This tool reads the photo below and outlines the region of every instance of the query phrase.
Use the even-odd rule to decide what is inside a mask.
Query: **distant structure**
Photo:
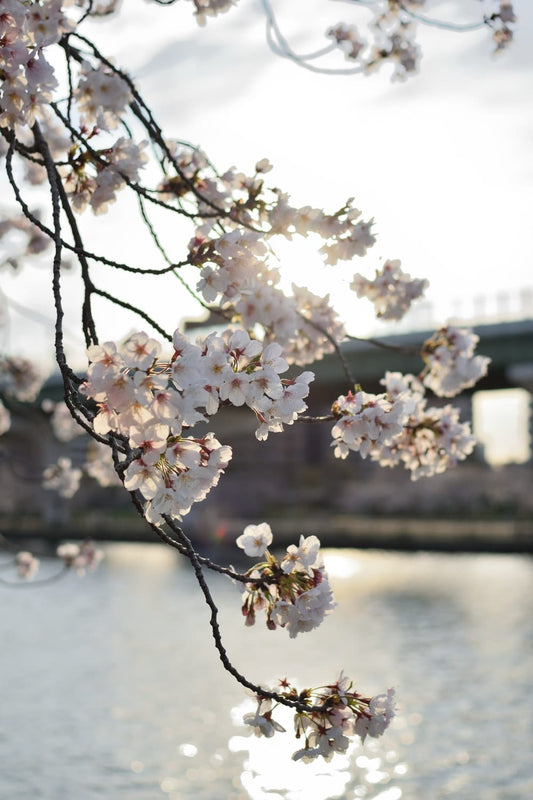
[[[451,314],[447,315],[446,322],[452,321],[456,324],[470,327],[492,325],[509,322],[516,322],[533,318],[533,285],[513,290],[503,290],[491,295],[485,294],[465,295],[450,302]],[[437,309],[432,302],[424,300],[415,304],[399,323],[386,323],[376,320],[376,325],[372,332],[373,336],[385,336],[416,331],[434,330],[443,323],[443,315],[441,309]]]
[[[404,469],[387,470],[354,455],[345,461],[332,458],[330,425],[293,424],[282,435],[272,434],[266,442],[258,442],[253,434],[257,423],[248,409],[228,408],[207,423],[205,430],[214,430],[220,440],[233,446],[234,457],[218,487],[187,518],[188,525],[204,531],[223,527],[223,521],[238,518],[258,521],[269,516],[314,518],[317,514],[386,516],[393,515],[461,516],[510,515],[533,519],[532,465],[513,466],[497,471],[488,466],[481,451],[459,467],[431,480],[412,482]],[[42,470],[67,451],[76,466],[84,462],[86,442],[83,436],[64,446],[55,440],[39,403],[14,409],[12,429],[0,438],[0,531],[46,528],[74,533],[91,527],[93,534],[119,524],[123,514],[129,514],[127,524],[132,528],[129,496],[121,489],[101,489],[89,478],[84,479],[80,491],[70,502],[41,487]],[[521,387],[533,394],[533,317],[523,320],[475,326],[480,339],[479,352],[492,358],[490,372],[476,387],[476,391]],[[418,373],[422,362],[413,352],[433,332],[428,330],[379,337],[401,350],[390,351],[366,341],[348,341],[342,348],[354,375],[368,391],[381,391],[379,381],[387,369]],[[329,355],[315,366],[315,377],[310,400],[310,413],[326,413],[333,398],[349,389],[335,356]],[[45,386],[45,396],[61,398],[61,384],[58,375]],[[472,391],[452,401],[461,405],[463,418],[470,418]]]

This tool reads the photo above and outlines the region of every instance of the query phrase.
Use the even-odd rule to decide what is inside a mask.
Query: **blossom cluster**
[[[382,735],[395,715],[395,693],[392,689],[371,698],[363,696],[354,690],[352,681],[342,673],[335,683],[314,689],[299,690],[286,679],[281,680],[275,692],[283,697],[309,707],[296,710],[294,714],[294,732],[297,739],[303,738],[303,746],[291,756],[296,761],[310,762],[320,757],[329,762],[335,753],[345,753],[353,737],[358,736],[363,742],[367,736],[376,738]],[[276,706],[271,699],[262,695],[256,695],[257,706],[254,712],[248,713],[242,718],[245,724],[251,726],[256,736],[272,737],[276,732],[285,732],[284,728],[272,717]]]
[[[386,391],[380,395],[368,394],[360,390],[339,396],[331,408],[337,419],[332,429],[334,455],[344,460],[350,451],[359,452],[363,458],[368,456],[382,466],[395,466],[402,463],[410,472],[413,480],[441,473],[469,455],[476,445],[468,423],[460,423],[458,410],[450,405],[442,407],[428,407],[424,391],[429,387],[438,397],[450,397],[473,385],[486,373],[490,358],[473,353],[479,337],[470,330],[457,328],[451,325],[442,328],[423,344],[422,353],[426,365],[419,377],[389,371],[381,381]]]
[[[132,97],[131,88],[123,77],[108,64],[82,60],[77,75],[71,64],[69,79],[75,87],[69,102],[77,105],[80,135],[72,138],[70,149],[65,127],[56,125],[48,110],[54,99],[54,91],[59,85],[51,60],[47,60],[46,49],[60,42],[62,35],[75,31],[76,19],[65,16],[64,7],[74,3],[60,0],[41,0],[26,5],[16,0],[3,0],[0,18],[0,60],[2,64],[2,82],[0,92],[0,126],[25,130],[38,118],[53,157],[61,159],[60,171],[74,210],[81,213],[89,204],[95,214],[104,213],[116,194],[128,182],[138,182],[139,171],[148,160],[144,152],[147,142],[136,143],[130,138],[120,137],[112,144],[94,148],[89,144],[99,133],[111,131],[119,125]],[[32,184],[43,181],[44,170],[37,160],[27,160],[27,177]],[[43,249],[45,240],[38,230],[30,226],[28,252],[37,252]],[[6,217],[9,228],[20,227],[20,223]],[[101,12],[92,3],[89,12],[93,17]]]
[[[56,403],[48,398],[46,398],[41,405],[42,410],[49,415],[49,420],[51,428],[55,438],[61,442],[66,442],[70,441],[83,433],[82,429],[77,422],[64,402],[58,402]]]
[[[147,501],[146,512],[150,521],[160,522],[160,517],[167,514],[181,518],[216,485],[231,456],[231,448],[221,445],[211,432],[196,438],[183,433],[217,412],[221,403],[226,402],[235,406],[247,405],[255,414],[259,424],[256,433],[257,439],[265,439],[270,432],[281,432],[285,424],[291,424],[306,407],[305,400],[313,374],[307,371],[291,379],[281,379],[280,375],[288,366],[277,343],[263,345],[243,331],[228,329],[221,334],[213,333],[193,344],[178,329],[173,336],[174,352],[168,361],[159,361],[161,344],[143,332],[132,335],[122,346],[112,342],[88,348],[90,367],[81,392],[97,403],[98,410],[93,423],[95,432],[103,436],[111,431],[127,437],[137,455],[124,472],[124,486],[131,491],[139,490]]]
[[[430,24],[436,24],[443,29],[458,30],[467,30],[485,25],[491,30],[497,53],[512,43],[513,33],[511,26],[517,20],[510,0],[482,0],[486,10],[481,22],[477,26],[466,22],[464,26],[454,21],[448,24],[445,20],[436,20],[421,14],[426,4],[425,0],[375,0],[375,2],[365,4],[367,10],[373,15],[368,25],[369,42],[361,36],[356,26],[341,22],[329,29],[326,34],[344,54],[346,59],[359,66],[364,73],[370,74],[387,62],[393,65],[392,80],[404,80],[417,73],[422,51],[416,41],[417,22],[421,21]]]
[[[86,474],[104,488],[115,487],[122,485],[114,466],[111,450],[108,446],[102,443],[90,439],[83,468]]]
[[[82,474],[82,470],[73,466],[71,458],[63,456],[57,459],[56,463],[48,466],[43,470],[42,481],[43,488],[55,491],[61,496],[65,498],[70,498],[74,496],[78,490]]]
[[[410,412],[403,429],[402,433],[385,446],[371,452],[371,458],[381,465],[390,467],[401,464],[411,471],[411,479],[416,480],[421,477],[430,477],[441,473],[454,466],[472,453],[476,442],[468,422],[459,422],[459,410],[449,405],[442,407],[428,407],[426,399],[420,391],[420,383],[414,376],[395,373],[387,373],[383,381],[389,392],[396,392],[399,396],[406,391],[411,397]]]
[[[336,606],[320,554],[320,541],[316,536],[300,537],[299,545],[290,545],[280,562],[267,549],[273,539],[270,527],[267,523],[247,526],[242,535],[238,537],[237,544],[250,557],[262,556],[263,560],[255,565],[244,574],[252,579],[242,594],[242,612],[247,626],[254,625],[257,611],[265,611],[267,627],[272,631],[278,626],[288,629],[290,638],[295,638],[299,633],[309,631],[319,626],[326,615]]]
[[[43,112],[43,108],[51,101],[53,91],[58,85],[53,68],[44,55],[45,48],[58,42],[62,35],[74,27],[64,14],[62,0],[50,0],[25,4],[15,0],[3,0],[0,18],[0,60],[2,64],[2,86],[0,90],[0,126],[12,128],[16,126],[32,125],[36,117]]]
[[[75,96],[81,115],[82,125],[89,130],[94,127],[108,131],[115,128],[119,125],[123,113],[132,99],[131,90],[123,78],[108,67],[103,65],[94,68],[90,62],[84,61],[81,66],[81,73]]]
[[[360,71],[369,75],[386,63],[393,64],[392,80],[404,80],[417,72],[422,51],[416,41],[417,23],[421,22],[452,31],[466,31],[487,26],[491,32],[497,52],[508,46],[513,38],[512,24],[517,21],[510,0],[481,0],[485,12],[479,23],[466,22],[462,24],[444,19],[435,19],[423,12],[427,0],[374,0],[360,4],[363,11],[372,15],[366,23],[367,37],[362,37],[354,24],[340,22],[328,29],[325,34],[344,54],[351,66],[349,71]],[[269,26],[270,43],[274,51],[304,65],[312,58],[317,59],[328,52],[329,47],[308,56],[299,56],[288,46],[269,0],[263,0]],[[213,17],[230,9],[238,0],[193,0],[195,7],[195,15],[199,25],[204,25],[209,17]]]
[[[69,150],[67,167],[62,168],[65,188],[71,201],[73,209],[80,214],[88,205],[96,216],[106,212],[110,203],[116,201],[116,193],[125,187],[127,182],[134,183],[139,180],[139,171],[146,163],[148,159],[144,151],[148,142],[144,141],[137,144],[127,137],[120,137],[110,146],[96,150],[81,149],[77,144]],[[116,109],[117,114],[120,109]]]
[[[268,205],[260,193],[261,186],[252,192],[248,179],[241,176],[232,178],[241,191],[244,185],[253,197],[240,204],[233,194],[224,197],[236,219],[264,225],[263,234],[238,228],[221,236],[209,238],[206,224],[199,229],[189,245],[189,261],[201,269],[197,288],[207,303],[216,302],[229,311],[247,328],[257,324],[263,328],[267,339],[275,338],[283,347],[287,361],[299,364],[311,363],[334,349],[332,341],[342,341],[346,331],[329,303],[329,296],[318,297],[305,288],[293,284],[291,296],[279,289],[280,271],[270,265],[266,242],[271,236],[280,235],[290,238],[296,234],[305,236],[312,232],[326,240],[321,249],[327,263],[333,265],[340,260],[349,260],[356,255],[363,256],[376,240],[371,233],[371,222],[358,221],[361,212],[351,206],[351,200],[335,214],[326,214],[322,211],[308,207],[298,209],[289,205],[287,195],[275,193],[275,203]],[[250,214],[252,207],[258,212],[255,217]],[[202,177],[204,193],[206,180]]]
[[[7,266],[14,270],[21,268],[31,257],[40,254],[50,246],[50,239],[23,215],[3,212],[0,219],[0,240],[8,252],[0,266]],[[33,211],[34,216],[39,216],[38,211]],[[17,238],[16,245],[12,238]],[[14,233],[15,237],[10,236]]]
[[[199,25],[205,25],[208,17],[213,17],[219,14],[227,11],[237,3],[237,0],[193,0],[195,9],[194,15]]]
[[[412,302],[420,298],[428,286],[428,281],[424,279],[413,279],[409,274],[402,271],[400,260],[387,260],[384,264],[382,269],[376,271],[376,276],[372,281],[359,274],[354,275],[350,288],[355,292],[359,298],[366,297],[373,303],[377,317],[386,320],[401,320],[410,307]]]
[[[200,275],[196,288],[205,302],[222,308],[227,316],[249,329],[260,326],[265,341],[276,341],[281,345],[287,362],[302,365],[311,363],[334,349],[335,344],[345,338],[345,329],[329,301],[329,296],[319,297],[305,288],[293,285],[290,295],[280,289],[280,270],[270,262],[269,240],[275,236],[291,237],[315,234],[324,241],[321,250],[327,264],[334,265],[340,260],[351,260],[355,255],[363,256],[376,240],[371,231],[372,222],[360,220],[361,213],[350,200],[333,214],[308,206],[298,208],[290,204],[288,195],[277,189],[266,189],[263,176],[272,168],[266,159],[259,161],[252,176],[247,176],[232,168],[220,175],[215,173],[202,151],[168,143],[177,176],[166,175],[159,187],[161,200],[181,206],[186,202],[207,216],[189,243],[188,261],[199,269]],[[220,235],[212,208],[223,209],[225,234]]]
[[[80,544],[74,543],[64,543],[57,548],[56,555],[63,563],[66,568],[74,570],[79,575],[83,575],[86,570],[93,571],[97,568],[104,556],[103,551],[95,546],[91,540],[86,540]]]
[[[21,402],[30,402],[35,400],[41,389],[45,379],[31,360],[23,357],[13,356],[0,356],[0,392]]]
[[[333,40],[338,47],[344,52],[345,56],[348,60],[356,60],[367,43],[361,38],[358,30],[355,25],[348,25],[345,23],[339,23],[327,31],[327,37]]]
[[[252,329],[255,324],[263,327],[265,341],[275,341],[282,346],[286,362],[302,365],[318,360],[333,349],[330,339],[341,341],[345,335],[345,328],[330,305],[328,296],[318,297],[307,289],[293,284],[291,296],[287,295],[276,285],[280,280],[279,270],[271,268],[265,256],[266,248],[258,234],[236,230],[210,242],[194,240],[192,256],[193,263],[203,263],[197,287],[207,302],[217,301],[223,308],[231,311],[244,327]]]
[[[423,374],[423,383],[438,396],[447,397],[455,396],[464,389],[471,387],[482,377],[486,375],[490,358],[473,354],[480,337],[468,329],[463,329],[449,325],[442,328],[423,344],[422,355],[426,363],[426,369]]]
[[[15,557],[15,562],[17,574],[19,578],[30,581],[35,577],[39,569],[40,561],[30,551],[19,551]]]
[[[467,457],[474,449],[475,439],[472,435],[469,423],[460,423],[458,410],[450,405],[442,407],[428,407],[422,383],[413,375],[387,372],[383,381],[386,392],[380,395],[370,395],[361,391],[338,398],[333,407],[334,414],[340,416],[332,430],[335,457],[345,459],[350,451],[359,452],[363,458],[368,456],[385,468],[402,465],[410,471],[412,480],[440,474]]]
[[[163,198],[167,200],[191,196],[201,191],[201,200],[207,211],[210,206],[225,209],[230,227],[236,228],[241,225],[251,226],[267,239],[274,236],[281,235],[290,240],[296,235],[305,236],[316,233],[325,242],[320,251],[328,264],[334,265],[340,260],[350,260],[355,256],[364,256],[369,248],[376,242],[371,230],[374,221],[361,220],[361,211],[354,206],[352,197],[337,211],[330,213],[310,206],[296,207],[291,204],[289,195],[276,188],[269,189],[265,186],[263,175],[271,170],[271,166],[266,158],[259,161],[252,176],[248,176],[232,167],[219,176],[214,172],[202,151],[197,149],[192,150],[174,145],[174,162],[179,171],[178,177],[168,179],[159,187]],[[191,243],[191,262],[198,264],[201,256],[210,254],[209,247],[211,243],[208,237],[216,226],[216,219],[212,217],[204,221]],[[224,244],[229,240],[222,237]]]
[[[81,543],[66,543],[59,545],[56,551],[56,556],[62,562],[64,569],[72,569],[79,575],[83,575],[86,570],[94,571],[103,559],[103,551],[95,546],[91,540],[86,540]],[[14,558],[14,565],[19,578],[26,581],[32,581],[38,573],[41,561],[29,551],[19,551]]]
[[[122,485],[114,467],[111,450],[108,446],[89,438],[85,461],[82,465],[82,471],[95,480],[103,487]],[[85,433],[64,402],[55,403],[49,399],[45,399],[42,404],[43,411],[50,415],[49,420],[54,436],[59,442],[65,443]],[[80,475],[76,476],[71,474],[69,478],[65,477],[60,481],[48,484],[45,488],[60,490],[64,486],[70,485],[74,488],[73,495],[79,483]],[[71,463],[66,465],[63,460],[62,471],[68,473],[74,470]],[[49,474],[53,476],[59,468],[57,464],[50,468]]]
[[[345,337],[344,327],[329,304],[329,297],[318,297],[305,288],[293,286],[290,296],[280,289],[280,270],[270,262],[269,240],[274,236],[292,237],[313,234],[324,240],[321,251],[327,264],[335,265],[338,261],[364,255],[375,242],[371,221],[364,221],[350,198],[338,211],[330,213],[308,206],[298,208],[292,205],[287,194],[265,186],[264,175],[272,168],[266,158],[258,162],[253,175],[248,176],[232,168],[221,174],[215,173],[202,150],[167,142],[176,176],[166,174],[158,189],[160,198],[181,208],[184,203],[206,216],[190,241],[188,261],[200,270],[197,288],[206,304],[214,303],[249,330],[258,325],[263,329],[265,340],[281,343],[288,362],[302,365],[319,359]],[[213,209],[218,209],[225,217],[224,232],[221,236]]]
[[[359,452],[363,458],[373,451],[391,443],[402,432],[408,416],[410,404],[405,393],[391,399],[387,394],[374,395],[359,391],[338,397],[332,408],[334,414],[339,417],[332,430],[335,457],[345,459],[350,451]]]

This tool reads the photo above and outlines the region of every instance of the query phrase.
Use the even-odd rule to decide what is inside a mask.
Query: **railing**
[[[533,318],[533,286],[507,291],[500,291],[495,294],[467,294],[462,297],[453,299],[442,306],[429,301],[424,301],[414,304],[411,310],[400,323],[383,323],[377,321],[371,335],[390,335],[394,333],[404,333],[412,331],[436,329],[446,322],[451,321],[461,325],[472,327],[477,325],[515,321]]]

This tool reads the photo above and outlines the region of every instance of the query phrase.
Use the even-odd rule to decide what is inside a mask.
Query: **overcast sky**
[[[471,313],[473,296],[488,295],[488,312],[497,295],[509,291],[517,308],[519,290],[533,286],[531,264],[533,167],[531,161],[533,4],[527,0],[513,3],[519,18],[515,44],[499,58],[491,58],[492,44],[487,33],[455,34],[426,28],[419,37],[424,53],[420,74],[405,83],[391,83],[389,69],[370,77],[325,76],[309,73],[271,53],[265,41],[264,22],[259,0],[240,0],[236,8],[198,28],[188,1],[165,7],[139,0],[125,0],[118,19],[93,24],[91,34],[102,50],[130,71],[168,136],[186,139],[202,146],[221,170],[233,165],[250,172],[258,159],[268,157],[276,167],[268,177],[291,194],[295,204],[313,204],[333,211],[352,195],[365,218],[374,217],[378,243],[366,259],[359,259],[346,270],[323,273],[314,252],[316,242],[279,250],[296,281],[309,281],[316,292],[332,287],[338,275],[359,271],[371,277],[381,258],[400,258],[405,271],[431,280],[428,298],[440,319]],[[303,50],[323,45],[323,30],[340,20],[358,21],[357,9],[346,3],[324,0],[293,0],[276,5],[285,11],[279,18],[294,46]],[[124,290],[130,299],[150,297],[165,325],[171,329],[196,310],[170,278],[161,290],[136,282],[125,287],[123,278],[113,277],[110,285]],[[108,218],[86,219],[85,226],[115,253],[130,257],[135,263],[154,258],[137,245],[129,212],[115,213]],[[3,274],[2,287],[7,296],[51,319],[49,271],[42,267],[25,269],[15,280]],[[45,362],[52,338],[51,324],[34,323],[12,308],[8,335],[3,341],[11,350],[32,348]],[[338,292],[338,305],[355,332],[376,328],[365,301],[347,303],[345,290]],[[104,305],[97,308],[103,339],[124,334],[134,323]],[[436,10],[440,18],[456,19],[459,6],[471,20],[479,13],[479,2],[440,3]],[[164,238],[175,260],[183,257],[190,230],[166,229]],[[77,354],[77,309],[67,318],[72,354]],[[68,290],[75,294],[73,277]]]

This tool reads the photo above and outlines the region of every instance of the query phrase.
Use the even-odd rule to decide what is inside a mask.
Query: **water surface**
[[[333,797],[375,800],[529,800],[533,795],[531,748],[533,741],[533,579],[532,561],[526,556],[406,554],[350,550],[326,551],[326,561],[339,606],[318,630],[291,640],[283,630],[271,632],[259,624],[246,630],[239,612],[239,592],[230,582],[215,575],[212,584],[228,653],[237,667],[257,683],[272,684],[286,675],[305,687],[331,682],[343,668],[364,692],[377,693],[393,685],[398,695],[399,715],[382,739],[371,740],[329,763],[296,764],[289,758],[296,746],[287,733],[268,740],[255,738],[234,721],[241,717],[246,694],[222,668],[209,636],[209,613],[189,568],[170,551],[159,545],[113,545],[106,548],[106,560],[98,571],[79,580],[72,574],[58,584],[26,590],[0,589],[1,615],[0,797],[12,800],[160,800],[325,800]]]

